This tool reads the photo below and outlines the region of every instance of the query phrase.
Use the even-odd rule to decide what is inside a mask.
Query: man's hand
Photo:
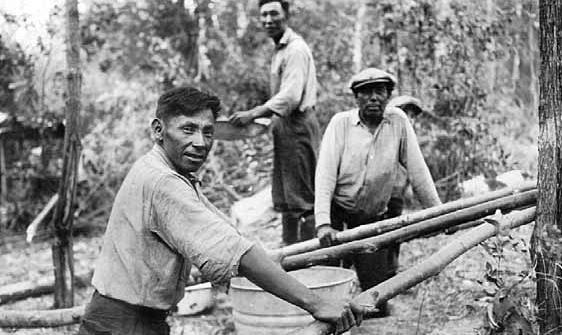
[[[320,226],[319,226],[317,230],[317,236],[319,240],[321,247],[327,247],[331,246],[337,242],[336,235],[339,231],[333,228],[328,224],[324,224]]]
[[[235,125],[241,127],[246,125],[252,122],[256,117],[257,116],[254,116],[253,110],[250,110],[246,111],[240,111],[236,112],[229,117],[229,122],[230,122]]]
[[[334,299],[320,298],[313,311],[312,312],[313,317],[318,320],[329,323],[335,326],[335,334],[340,334],[345,332],[355,326],[359,326],[363,319],[364,314],[367,312],[367,308],[364,307],[346,299]]]

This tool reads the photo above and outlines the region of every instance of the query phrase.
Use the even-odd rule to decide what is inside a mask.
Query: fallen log
[[[351,241],[343,244],[286,257],[281,262],[282,267],[287,270],[293,270],[320,264],[325,264],[331,260],[338,259],[353,253],[368,251],[374,251],[392,244],[404,242],[426,235],[441,231],[459,224],[485,217],[492,214],[498,210],[511,210],[531,205],[536,203],[537,191],[533,190],[518,194],[501,198],[454,212],[436,217],[394,230],[388,232],[380,235],[359,240]]]
[[[0,310],[0,328],[27,328],[50,327],[57,327],[67,325],[75,324],[79,322],[81,317],[84,313],[85,306],[79,306],[70,308],[50,310],[13,311]]]
[[[347,230],[341,232],[336,235],[336,240],[341,243],[347,242],[377,235],[402,227],[463,209],[495,200],[512,195],[536,189],[536,182],[528,182],[517,188],[506,188],[482,195],[464,199],[457,200],[416,212],[398,217],[389,219]],[[317,238],[283,247],[277,251],[285,256],[289,256],[299,254],[310,251],[320,249],[320,244]]]
[[[54,281],[53,277],[48,279],[44,279],[37,281],[29,281],[12,284],[0,287],[0,304],[4,304],[32,297],[53,293],[54,289]],[[75,285],[78,287],[88,287],[90,284],[93,272],[91,271],[87,273],[75,276]]]
[[[450,263],[464,253],[480,243],[502,231],[512,229],[529,223],[535,220],[536,208],[532,207],[521,211],[516,211],[506,215],[499,219],[497,224],[491,223],[486,223],[474,228],[451,242],[430,257],[418,264],[404,271],[357,296],[354,301],[362,305],[374,306],[391,298],[425,280],[438,274]],[[315,321],[305,327],[292,332],[288,335],[327,335],[333,332],[332,326],[326,323]]]

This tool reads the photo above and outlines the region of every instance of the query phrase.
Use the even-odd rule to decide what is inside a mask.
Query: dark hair
[[[290,7],[289,1],[283,0],[259,0],[258,7],[259,8],[261,8],[264,4],[272,2],[278,2],[281,4],[282,8],[287,16],[289,15],[289,11]]]
[[[220,100],[216,96],[200,91],[194,87],[179,87],[168,90],[161,95],[158,100],[156,112],[156,117],[165,120],[178,115],[182,115],[191,116],[203,110],[207,109],[211,110],[215,119],[216,119],[221,108],[220,105]]]

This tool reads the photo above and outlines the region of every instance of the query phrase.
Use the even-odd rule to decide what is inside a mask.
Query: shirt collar
[[[164,164],[176,173],[181,176],[186,178],[187,179],[193,184],[201,185],[201,183],[197,176],[191,173],[184,175],[178,172],[173,165],[172,161],[168,158],[164,150],[160,145],[156,144],[154,144],[152,151],[154,152],[157,157],[161,159]]]
[[[357,107],[356,109],[352,110],[350,117],[351,124],[354,126],[358,126],[361,125],[365,126],[361,120],[359,116],[359,110]],[[389,122],[389,106],[387,105],[384,112],[383,113],[383,119],[380,124],[387,122]]]
[[[276,49],[280,49],[285,47],[286,46],[297,36],[295,32],[289,27],[288,26],[283,34],[283,35],[279,41],[276,45]]]

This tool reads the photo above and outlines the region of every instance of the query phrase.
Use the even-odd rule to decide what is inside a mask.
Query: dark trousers
[[[304,212],[300,211],[288,211],[282,213],[282,236],[283,242],[287,245],[311,239],[316,237],[315,222],[313,211],[308,211]]]
[[[398,266],[400,245],[397,243],[388,247],[380,249],[374,252],[362,252],[351,255],[343,260],[343,266],[347,267],[354,265],[361,288],[364,291],[394,276],[397,272]],[[354,228],[361,225],[372,223],[385,219],[401,215],[403,204],[400,198],[392,198],[388,205],[388,210],[384,215],[374,216],[361,213],[351,213],[332,202],[332,209],[331,214],[332,226],[336,229],[343,230],[345,224],[349,228]]]
[[[170,326],[166,323],[167,311],[159,310],[141,306],[132,305],[122,301],[104,296],[95,291],[90,302],[87,306],[81,321],[79,330],[77,335],[169,335],[170,331]]]
[[[314,204],[314,177],[321,133],[318,121],[312,109],[306,113],[295,111],[283,118],[274,118],[271,126],[272,130],[274,148],[273,149],[272,200],[275,209],[281,212],[296,211],[300,210],[304,211],[312,209]]]

